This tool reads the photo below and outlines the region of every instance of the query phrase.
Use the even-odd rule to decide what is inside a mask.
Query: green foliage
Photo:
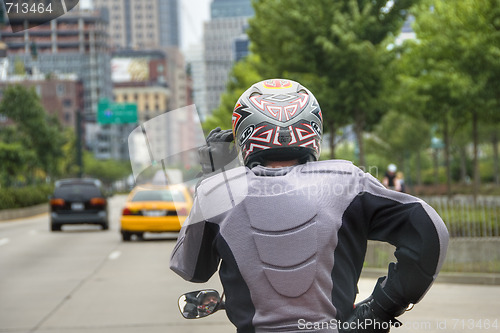
[[[3,172],[4,175],[13,176],[28,172],[34,175],[38,170],[48,175],[57,173],[57,162],[64,157],[61,147],[65,144],[61,126],[56,118],[48,115],[42,106],[39,98],[34,89],[26,88],[20,85],[14,85],[6,87],[0,106],[0,113],[6,116],[14,122],[13,126],[1,128],[0,137],[5,143],[10,143],[9,149],[3,146],[3,153],[11,156],[14,160],[7,160],[7,156],[2,156],[2,164],[6,164],[27,163],[17,169],[9,168],[10,171]]]
[[[0,174],[0,186],[2,184],[9,185],[15,180],[17,175],[27,172],[29,166],[35,164],[36,160],[36,157],[33,151],[23,149],[23,146],[19,143],[12,143],[0,142],[0,159],[2,167]]]
[[[25,62],[18,58],[16,58],[14,62],[14,74],[18,75],[22,75],[26,74],[26,71],[24,63]]]
[[[63,132],[65,144],[61,147],[63,154],[65,158],[59,160],[57,167],[57,173],[65,177],[74,177],[78,176],[79,168],[76,162],[76,136],[73,130],[74,129],[66,128]]]
[[[477,152],[480,141],[480,121],[499,123],[500,92],[499,78],[500,70],[500,23],[498,19],[500,11],[500,1],[494,0],[479,2],[472,0],[447,1],[424,0],[415,12],[416,18],[414,29],[417,34],[418,42],[408,43],[401,59],[401,69],[404,74],[400,76],[401,89],[416,94],[413,100],[418,107],[413,109],[422,114],[429,122],[439,124],[448,152],[455,145],[462,149],[466,143],[457,133],[464,133],[463,127],[472,128],[472,141]],[[479,173],[472,172],[474,177],[474,188],[479,189]],[[474,170],[480,170],[477,153],[474,157]],[[451,170],[446,174],[451,175]]]
[[[312,92],[326,98],[318,97],[327,126],[333,130],[354,121],[359,140],[363,132],[377,122],[384,111],[383,104],[383,92],[388,78],[385,74],[386,68],[396,54],[387,50],[388,43],[401,27],[407,14],[407,10],[415,1],[394,1],[392,7],[387,6],[387,1],[349,0],[340,1],[318,0],[306,4],[299,0],[254,0],[255,16],[250,22],[249,35],[253,52],[259,55],[267,72],[273,76],[284,77],[294,79],[308,75],[322,84]],[[362,144],[360,156],[363,161]],[[311,82],[301,82],[306,86]]]
[[[480,111],[485,117],[495,117],[499,119],[498,113],[493,110],[498,107],[500,85],[494,83],[499,83],[500,67],[500,22],[498,18],[500,14],[500,0],[488,0],[479,2],[472,0],[448,1],[441,0],[439,1],[426,1],[420,9],[415,29],[422,43],[422,47],[426,47],[427,58],[430,61],[447,64],[448,71],[465,75],[469,81],[466,91],[472,98],[464,101],[469,107],[483,106]],[[433,10],[428,10],[431,3]]]
[[[402,164],[408,155],[417,153],[423,149],[429,147],[430,143],[430,126],[421,118],[417,118],[408,113],[393,110],[389,112],[381,119],[380,123],[376,126],[371,140],[368,146],[370,151],[374,151],[393,163]]]
[[[96,160],[90,152],[85,152],[83,157],[84,171],[85,176],[98,178],[105,184],[109,185],[113,182],[124,178],[132,173],[131,167],[129,161],[103,160]]]
[[[0,192],[0,209],[7,209],[27,207],[47,202],[48,196],[52,194],[53,190],[53,186],[45,184],[47,185],[16,187],[3,188]]]
[[[428,185],[434,185],[435,178],[434,171],[434,170],[432,167],[425,169],[422,172],[422,180],[423,184]],[[438,170],[438,179],[439,183],[445,183],[446,181],[446,171],[444,167],[439,167]]]

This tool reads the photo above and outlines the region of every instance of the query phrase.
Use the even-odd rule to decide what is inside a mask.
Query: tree
[[[474,194],[477,195],[479,184],[479,164],[478,157],[479,131],[478,127],[481,121],[499,121],[498,111],[500,96],[499,76],[500,72],[500,22],[498,18],[500,13],[500,0],[487,0],[479,2],[473,0],[441,1],[425,0],[417,12],[415,29],[419,42],[415,50],[426,65],[421,71],[431,75],[423,75],[433,79],[436,84],[429,90],[438,90],[429,94],[431,103],[446,111],[447,117],[442,118],[445,122],[448,118],[459,119],[455,112],[466,113],[461,119],[471,119],[474,148]],[[446,94],[438,95],[444,90]]]
[[[451,194],[451,174],[450,151],[452,135],[458,129],[466,125],[467,115],[462,103],[470,82],[467,77],[450,69],[450,63],[446,61],[429,60],[427,47],[420,42],[408,42],[399,62],[400,74],[398,78],[398,94],[401,99],[398,104],[405,105],[407,110],[411,113],[419,116],[431,124],[438,126],[442,133],[444,141],[444,151],[446,170],[447,188],[448,194]]]
[[[61,148],[65,157],[65,158],[59,160],[57,167],[57,173],[65,177],[75,177],[79,176],[79,167],[76,162],[77,158],[77,140],[76,136],[74,132],[71,128],[67,128],[63,130],[64,140],[64,144]]]
[[[14,74],[19,75],[24,75],[26,74],[26,70],[25,66],[24,61],[18,58],[16,58],[14,62]]]
[[[10,186],[18,175],[22,174],[27,171],[27,166],[33,164],[36,158],[34,152],[30,150],[23,149],[23,146],[19,143],[6,143],[0,141],[0,159],[1,163],[0,176],[0,186]]]
[[[10,131],[15,135],[9,137],[10,142],[20,142],[23,150],[33,151],[36,157],[31,169],[32,174],[37,167],[48,174],[53,174],[57,172],[57,161],[64,157],[61,147],[65,144],[61,126],[56,118],[47,114],[42,105],[38,96],[33,88],[27,88],[20,85],[9,86],[5,89],[3,98],[0,104],[0,113],[6,116],[13,121],[15,130]]]
[[[430,138],[430,127],[423,118],[419,118],[409,113],[392,110],[386,113],[373,132],[375,137],[372,144],[377,153],[385,157],[387,160],[397,164],[403,172],[406,169],[405,164],[413,153],[417,158],[417,162],[421,151],[429,146]],[[417,175],[421,172],[417,169]]]
[[[319,100],[327,126],[333,135],[337,129],[353,121],[358,140],[360,164],[364,164],[363,132],[377,122],[384,111],[381,102],[381,93],[385,84],[384,70],[394,55],[387,48],[387,38],[396,35],[404,22],[408,8],[418,0],[375,1],[365,0],[346,0],[340,1],[318,0],[306,3],[299,0],[258,0],[254,2],[255,16],[250,22],[248,33],[251,41],[252,51],[259,55],[265,68],[276,76],[295,77],[309,75],[323,84],[314,93],[328,98]]]
[[[90,152],[84,152],[84,172],[85,176],[99,178],[105,185],[111,185],[115,181],[122,179],[133,173],[132,172],[131,167],[129,161],[101,160],[96,160]]]

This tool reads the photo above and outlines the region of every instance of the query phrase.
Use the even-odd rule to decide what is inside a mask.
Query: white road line
[[[10,242],[11,241],[7,238],[3,238],[1,239],[0,240],[0,246],[4,245]]]
[[[121,256],[121,251],[114,251],[107,257],[109,258],[107,259],[114,260]]]
[[[34,229],[29,231],[29,235],[35,235],[39,232],[38,231]]]

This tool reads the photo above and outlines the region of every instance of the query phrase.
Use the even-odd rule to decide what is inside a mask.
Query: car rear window
[[[99,188],[92,184],[63,184],[55,189],[54,194],[55,197],[65,197],[77,195],[82,195],[86,197],[102,197],[102,194]]]
[[[185,202],[185,198],[182,192],[177,190],[149,190],[145,191],[140,191],[135,194],[131,201],[135,202],[138,201],[157,201],[180,202]]]

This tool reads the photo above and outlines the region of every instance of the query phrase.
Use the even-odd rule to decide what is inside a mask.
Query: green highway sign
[[[117,124],[138,123],[138,118],[137,105],[134,103],[113,103],[106,99],[101,99],[98,104],[97,119],[98,123],[103,124]]]

